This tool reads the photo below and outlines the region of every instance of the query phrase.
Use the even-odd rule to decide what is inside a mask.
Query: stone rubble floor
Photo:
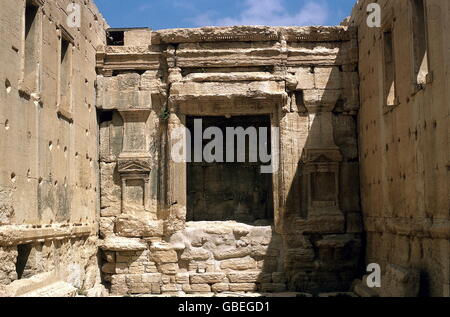
[[[246,298],[257,298],[261,297],[266,298],[284,298],[305,297],[310,298],[315,297],[358,297],[355,293],[349,292],[320,293],[318,296],[308,293],[294,292],[272,293],[245,293],[227,292],[216,294],[215,293],[193,294],[173,294],[151,295],[146,294],[144,295],[131,295],[128,297],[151,298],[165,298],[169,297],[192,298],[210,298],[214,297],[219,298],[239,297]]]

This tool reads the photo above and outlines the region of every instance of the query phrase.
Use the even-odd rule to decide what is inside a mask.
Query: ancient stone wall
[[[356,131],[356,118],[359,108],[356,31],[345,27],[305,27],[283,28],[259,27],[232,27],[226,28],[178,29],[154,32],[144,29],[110,30],[110,43],[97,53],[97,106],[100,112],[101,234],[104,279],[114,294],[141,293],[160,294],[206,293],[298,290],[316,292],[348,289],[358,267],[362,232],[359,194],[358,151]],[[184,136],[174,137],[173,130],[188,126],[189,117],[215,116],[225,118],[260,115],[270,116],[270,126],[280,132],[272,135],[272,149],[280,153],[279,166],[271,175],[274,219],[272,223],[249,222],[186,222],[187,208],[192,198],[187,163],[173,161],[171,149]],[[221,202],[218,195],[204,195],[201,200],[217,199],[211,202],[214,207],[223,206],[230,195],[226,188],[219,189],[224,194]],[[225,181],[209,179],[208,183],[219,188]]]
[[[0,150],[0,286],[12,283],[6,290],[8,294],[19,295],[50,284],[66,281],[73,287],[84,290],[92,288],[99,280],[96,255],[99,202],[98,173],[98,129],[95,104],[95,59],[96,47],[104,44],[106,24],[92,1],[40,1],[15,0],[2,2],[0,13],[0,31],[2,38],[0,45]],[[80,4],[80,27],[71,27],[68,18],[70,3]],[[61,282],[57,288],[64,293]]]
[[[377,1],[381,8],[381,28],[367,25],[367,0],[359,0],[344,27],[214,27],[152,31],[148,29],[109,29],[92,0],[6,0],[0,12],[0,83],[0,296],[74,296],[77,292],[93,296],[105,294],[104,284],[115,295],[138,294],[165,294],[169,295],[297,291],[313,293],[350,290],[353,279],[365,273],[365,264],[380,263],[383,274],[381,290],[368,289],[361,281],[352,284],[355,292],[372,296],[450,296],[449,133],[450,42],[449,33],[450,3],[446,0]],[[193,118],[204,118],[206,123],[219,122],[222,129],[229,123],[271,128],[270,140],[274,171],[263,176],[257,175],[261,162],[244,165],[176,161],[171,152],[188,134],[183,129],[192,126]],[[80,27],[69,25],[70,3],[81,4]]]
[[[450,46],[449,30],[450,16],[450,1],[443,0],[415,1],[384,1],[378,1],[381,7],[382,19],[381,27],[368,27],[366,8],[371,1],[360,1],[354,8],[351,25],[358,29],[360,87],[361,97],[361,108],[359,118],[359,132],[361,175],[361,190],[364,224],[367,235],[366,263],[379,263],[386,274],[387,296],[405,294],[397,291],[408,284],[404,273],[397,275],[398,280],[392,283],[393,275],[388,275],[393,265],[406,271],[418,272],[420,276],[416,294],[438,296],[449,296],[450,266],[449,245],[450,233],[449,210],[449,128]],[[408,294],[413,296],[415,287],[411,287]]]

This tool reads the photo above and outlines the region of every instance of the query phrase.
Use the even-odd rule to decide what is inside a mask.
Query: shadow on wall
[[[187,294],[207,292],[269,292],[300,291],[312,293],[339,291],[349,291],[351,283],[358,273],[361,251],[362,230],[359,191],[359,171],[356,126],[356,116],[359,104],[357,64],[348,64],[350,43],[333,42],[322,45],[331,51],[341,50],[336,59],[341,66],[299,66],[296,74],[290,74],[299,81],[294,88],[288,84],[288,101],[286,106],[277,114],[280,133],[281,159],[279,177],[273,184],[277,197],[271,197],[276,205],[275,225],[243,220],[235,215],[201,219],[187,214],[188,220],[197,220],[185,224],[186,214],[183,205],[176,202],[166,209],[160,208],[155,219],[148,220],[136,216],[131,212],[121,213],[121,188],[117,175],[115,159],[122,149],[123,144],[114,140],[123,140],[123,135],[115,134],[116,125],[101,136],[101,153],[108,153],[101,160],[102,215],[101,232],[112,237],[104,244],[104,280],[111,284],[112,294],[172,293],[177,295],[181,290]],[[205,204],[205,186],[214,187],[224,183],[218,168],[213,175],[194,171],[194,182],[187,180],[188,204]],[[158,173],[162,180],[158,192],[162,202],[173,201],[165,196],[174,184],[165,184],[169,170],[163,171],[169,154],[162,151]],[[161,131],[159,148],[167,150],[168,144],[166,133],[175,126],[183,126],[175,114],[171,114],[164,126],[163,120],[159,120]],[[217,206],[232,205],[229,209],[234,211],[238,199],[225,201],[227,197],[217,196],[209,206],[202,206],[204,212],[217,216],[213,208],[223,213],[224,208]],[[258,190],[251,188],[235,189],[232,184],[239,184],[243,177],[253,178],[240,172],[225,181],[231,192],[247,195]],[[222,221],[234,219],[253,225]],[[247,187],[256,186],[259,182],[252,180]],[[124,73],[124,79],[138,77]],[[220,193],[223,187],[219,187],[212,194]],[[196,169],[201,171],[205,166],[199,165]],[[170,277],[169,285],[162,283]],[[141,283],[140,278],[151,279]],[[207,222],[207,220],[222,220],[218,222]],[[199,210],[193,205],[188,208]],[[117,124],[122,129],[122,121]],[[176,179],[180,175],[170,175]]]
[[[284,272],[289,290],[313,293],[343,291],[350,291],[352,280],[364,274],[363,233],[359,186],[359,166],[357,132],[357,113],[359,105],[357,64],[338,66],[314,66],[305,71],[305,80],[309,77],[309,82],[305,83],[303,89],[290,93],[292,108],[284,112],[281,121],[281,131],[285,127],[298,133],[282,134],[281,145],[281,168],[286,176],[283,186],[286,193],[284,205],[280,206],[281,218],[276,230],[281,233],[283,246],[277,272]],[[269,245],[268,255],[279,248],[278,239],[274,239]],[[269,257],[264,266],[264,271],[274,271]],[[303,143],[297,138],[306,132],[307,136]],[[346,60],[345,57],[338,56],[337,60]],[[284,157],[282,153],[296,153]]]

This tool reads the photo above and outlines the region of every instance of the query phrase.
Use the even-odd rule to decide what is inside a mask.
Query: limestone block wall
[[[393,265],[420,272],[420,295],[449,296],[450,265],[449,246],[450,231],[449,212],[449,116],[450,41],[449,37],[450,3],[445,0],[426,0],[422,10],[419,1],[378,1],[382,9],[382,24],[380,28],[368,28],[366,21],[366,5],[373,1],[359,1],[353,11],[351,25],[358,27],[359,62],[361,105],[359,116],[359,133],[361,173],[361,191],[365,230],[367,234],[366,263],[379,263],[384,271]],[[390,73],[394,74],[395,91],[392,90],[392,81],[387,77]],[[386,87],[393,98],[389,100]]]
[[[167,294],[172,295],[206,293],[239,292],[282,292],[287,290],[287,278],[283,270],[280,259],[282,251],[282,240],[280,236],[273,232],[271,227],[255,227],[233,222],[192,222],[187,224],[185,229],[176,233],[166,242],[156,237],[142,241],[115,237],[107,238],[101,247],[104,251],[105,262],[102,268],[105,280],[111,283],[111,292],[116,295],[131,294]],[[135,246],[130,245],[133,240]],[[138,236],[139,232],[132,235]]]
[[[1,255],[0,274],[0,285],[8,284],[20,278],[17,272],[18,261],[24,265],[23,279],[42,272],[54,271],[77,287],[86,289],[93,288],[96,278],[86,278],[94,273],[96,265],[96,236],[99,206],[98,167],[98,129],[95,104],[95,56],[97,46],[104,44],[106,24],[93,2],[77,0],[45,1],[36,0],[32,1],[19,0],[15,1],[3,1],[0,16],[0,31],[2,35],[0,46],[0,150],[0,250]],[[69,27],[67,6],[71,3],[80,4],[80,27]]]
[[[348,290],[358,268],[362,233],[360,206],[356,118],[359,108],[356,30],[340,27],[273,28],[269,27],[232,27],[153,31],[140,29],[114,30],[109,32],[124,32],[125,43],[104,46],[97,54],[97,106],[99,111],[100,137],[101,211],[100,230],[104,281],[114,294],[141,293],[185,293],[239,291],[281,291],[286,290],[317,291]],[[279,135],[272,139],[272,147],[280,152],[279,168],[271,175],[274,217],[267,227],[263,223],[211,222],[186,222],[189,186],[187,164],[174,161],[171,156],[171,148],[178,140],[170,134],[175,128],[186,127],[189,116],[247,116],[264,115],[270,117],[270,127],[279,128]]]

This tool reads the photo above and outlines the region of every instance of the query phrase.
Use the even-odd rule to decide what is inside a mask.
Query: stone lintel
[[[298,42],[309,41],[313,42],[330,41],[342,41],[349,40],[355,37],[355,32],[351,29],[341,26],[331,26],[327,27],[321,26],[293,27],[245,26],[234,26],[230,27],[211,27],[180,29],[170,29],[153,32],[152,37],[152,43],[157,44],[162,44],[206,42],[223,42],[260,41],[281,41],[283,37],[287,41]]]
[[[70,225],[62,224],[54,224],[52,225],[41,225],[37,226],[17,225],[8,225],[0,227],[0,246],[11,246],[36,242],[43,242],[51,240],[60,240],[93,235],[97,227],[89,224]]]

